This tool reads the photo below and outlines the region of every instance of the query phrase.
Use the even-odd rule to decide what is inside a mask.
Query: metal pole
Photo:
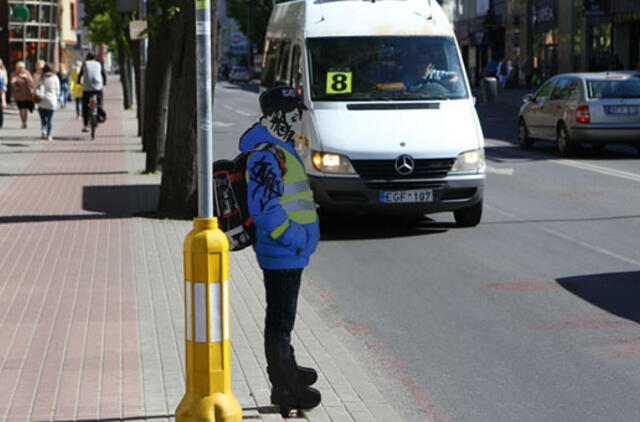
[[[140,122],[141,134],[144,135],[144,126],[145,90],[146,68],[147,55],[148,37],[146,36],[140,39],[140,89],[139,88],[140,96],[138,107],[140,108]],[[139,12],[140,20],[146,20],[147,0],[140,0],[140,7]]]
[[[203,218],[213,218],[213,182],[212,178],[213,158],[212,133],[212,87],[211,50],[211,31],[210,0],[196,0],[196,51],[198,96],[197,94],[198,126],[198,169],[198,217]]]

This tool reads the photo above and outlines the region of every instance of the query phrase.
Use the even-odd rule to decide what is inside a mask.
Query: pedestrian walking
[[[68,96],[69,88],[70,88],[69,75],[67,67],[65,63],[60,63],[60,68],[57,75],[60,83],[60,104],[61,108],[65,108]]]
[[[103,102],[103,86],[106,85],[106,75],[102,63],[96,60],[95,54],[92,51],[86,54],[86,59],[83,64],[77,79],[78,84],[82,79],[83,89],[82,105],[83,115],[83,132],[88,132],[89,114],[89,102],[92,95],[97,95],[97,100],[99,108],[102,108]]]
[[[82,66],[82,62],[78,60],[72,68],[70,80],[70,90],[75,103],[76,119],[80,119],[81,115],[81,110],[83,93],[82,78],[78,78],[80,70]]]
[[[35,69],[33,74],[34,86],[38,86],[38,85],[43,73],[42,70],[44,66],[47,63],[43,60],[37,60],[35,63]]]
[[[55,110],[57,109],[60,96],[60,83],[57,75],[52,70],[48,64],[45,64],[42,69],[42,74],[35,94],[42,98],[38,105],[38,109],[41,119],[42,138],[51,141],[52,139],[53,118]]]
[[[524,61],[523,66],[523,70],[525,77],[526,90],[530,91],[532,86],[532,81],[534,70],[533,63],[531,59],[532,58],[527,57]]]
[[[6,95],[7,89],[9,82],[7,72],[2,59],[0,59],[0,128],[3,128],[4,109],[6,109]]]
[[[18,61],[15,65],[15,70],[12,74],[11,79],[11,84],[13,92],[13,96],[18,106],[23,129],[27,127],[28,112],[33,112],[34,106],[33,99],[34,81],[30,73],[26,69],[24,61]]]
[[[241,136],[240,149],[250,154],[247,160],[248,206],[256,228],[256,238],[254,249],[260,266],[263,271],[266,294],[266,314],[264,336],[264,344],[267,363],[267,372],[272,385],[271,402],[287,412],[291,409],[311,409],[321,402],[320,392],[310,387],[318,378],[315,370],[297,365],[291,342],[291,335],[294,325],[302,273],[319,241],[318,217],[303,162],[296,152],[294,139],[301,126],[301,119],[306,108],[294,88],[283,86],[266,90],[259,99],[263,117]],[[266,144],[274,145],[279,154],[262,147]]]
[[[496,72],[498,77],[499,83],[501,89],[505,89],[508,80],[512,70],[510,62],[504,57],[498,64]]]
[[[497,65],[497,63],[491,58],[490,58],[487,63],[485,67],[484,76],[487,77],[496,77]]]

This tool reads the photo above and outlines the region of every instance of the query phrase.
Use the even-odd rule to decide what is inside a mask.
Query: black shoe
[[[273,404],[280,407],[280,411],[283,417],[287,417],[291,409],[304,410],[309,410],[319,405],[321,401],[321,395],[319,391],[310,387],[299,387],[295,389],[288,389],[284,388],[280,389],[274,389],[272,392],[271,400]]]

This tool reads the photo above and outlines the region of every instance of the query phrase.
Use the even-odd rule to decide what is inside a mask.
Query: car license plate
[[[423,189],[419,190],[397,191],[384,191],[380,192],[380,202],[385,203],[412,203],[433,202],[433,191],[429,189]]]
[[[639,107],[635,106],[609,105],[611,106],[605,106],[605,110],[607,114],[614,115],[634,115],[638,114],[638,108]]]

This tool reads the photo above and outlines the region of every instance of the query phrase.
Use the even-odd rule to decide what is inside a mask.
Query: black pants
[[[4,127],[3,126],[3,110],[1,104],[0,105],[0,128]]]
[[[287,385],[291,382],[295,382],[295,368],[296,364],[291,345],[291,333],[293,329],[296,315],[298,297],[303,269],[286,269],[284,270],[263,270],[267,304],[264,336],[265,340],[264,344],[267,363],[267,370],[271,383],[275,385]]]
[[[90,114],[89,105],[90,98],[92,94],[97,94],[98,107],[102,108],[103,104],[103,94],[102,90],[98,91],[84,91],[83,94],[82,100],[83,122],[85,127],[87,127],[89,123]]]

